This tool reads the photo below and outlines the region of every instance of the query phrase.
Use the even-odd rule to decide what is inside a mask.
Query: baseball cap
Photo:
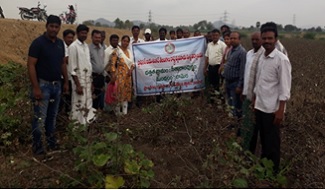
[[[151,34],[151,30],[148,28],[147,28],[144,33],[147,34],[147,33]]]

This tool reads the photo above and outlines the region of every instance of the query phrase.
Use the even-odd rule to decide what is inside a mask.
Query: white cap
[[[147,28],[144,33],[145,34],[149,33],[150,34],[151,34],[151,30],[148,28]]]

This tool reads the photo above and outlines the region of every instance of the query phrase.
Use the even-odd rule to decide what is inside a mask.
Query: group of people
[[[273,161],[275,172],[278,171],[280,162],[280,136],[279,127],[284,118],[286,103],[290,98],[291,80],[291,65],[284,47],[278,39],[277,25],[272,22],[268,22],[262,25],[259,32],[254,32],[251,36],[251,41],[253,48],[247,52],[240,42],[241,36],[239,32],[235,31],[230,31],[229,27],[225,26],[221,27],[221,32],[216,29],[211,32],[211,42],[208,43],[206,54],[206,62],[204,72],[208,76],[209,82],[214,90],[214,94],[218,96],[222,94],[219,87],[223,85],[231,117],[236,117],[240,123],[237,135],[242,137],[242,144],[243,148],[255,153],[259,133],[262,147],[262,152],[261,157],[265,157]],[[220,83],[220,78],[224,79],[224,83]]]
[[[125,35],[120,40],[118,35],[112,34],[109,39],[111,45],[107,46],[103,43],[106,37],[104,31],[94,30],[90,33],[92,42],[88,45],[85,41],[90,29],[84,25],[78,25],[76,31],[66,29],[63,33],[63,41],[57,37],[61,24],[59,17],[50,15],[47,20],[45,33],[33,41],[29,49],[28,70],[32,86],[32,97],[34,108],[34,116],[32,124],[33,136],[33,150],[35,154],[43,154],[45,151],[42,144],[40,127],[44,127],[49,150],[59,148],[54,134],[61,93],[65,94],[64,100],[71,104],[71,108],[67,107],[66,110],[70,112],[70,118],[81,124],[86,124],[96,120],[96,110],[111,110],[117,115],[127,114],[132,97],[132,72],[135,67],[132,50],[132,44],[145,42],[154,40],[150,29],[144,30],[144,39],[139,38],[140,26],[132,26],[132,37]],[[275,23],[269,22],[262,25],[259,32],[251,34],[252,49],[247,52],[241,44],[241,34],[236,31],[231,31],[229,27],[225,25],[219,30],[215,29],[207,33],[206,61],[204,67],[204,73],[207,77],[214,94],[218,96],[225,94],[231,116],[237,117],[242,123],[240,134],[244,140],[243,147],[254,153],[259,133],[262,146],[262,156],[272,160],[276,171],[279,167],[280,157],[280,136],[279,127],[284,117],[286,101],[290,98],[291,78],[291,66],[285,49],[278,39],[277,27]],[[190,37],[190,30],[178,28],[169,32],[170,39],[166,38],[167,32],[166,28],[160,28],[158,41],[176,40]],[[201,32],[195,31],[193,36],[200,36]],[[137,103],[141,103],[141,98],[137,97]],[[161,97],[157,95],[158,103]]]

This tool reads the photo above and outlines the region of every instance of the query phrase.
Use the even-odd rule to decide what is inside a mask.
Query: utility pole
[[[76,2],[75,6],[76,20],[76,24],[79,24],[78,20],[79,21],[78,13],[77,9],[78,11],[77,7],[77,3]]]
[[[148,17],[148,24],[149,26],[152,22],[152,13],[150,9]]]
[[[223,18],[224,23],[227,23],[228,19],[228,14],[227,10],[225,10]]]

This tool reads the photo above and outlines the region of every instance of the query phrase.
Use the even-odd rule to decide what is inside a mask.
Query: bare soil
[[[109,114],[103,114],[96,126],[107,127],[114,122],[119,130],[123,133],[123,141],[130,143],[154,162],[155,177],[151,185],[152,188],[195,188],[200,187],[206,174],[202,171],[203,161],[210,152],[213,142],[218,142],[222,145],[230,139],[235,138],[235,131],[226,127],[235,122],[222,110],[218,109],[216,104],[207,104],[203,96],[189,101],[190,105],[181,108],[169,109],[164,108],[160,111],[165,114],[150,114],[134,106],[127,116],[117,119]],[[325,56],[324,51],[325,41],[318,41],[298,39],[281,39],[282,43],[287,48],[292,66],[292,83],[291,98],[287,105],[286,119],[281,130],[282,145],[281,143],[282,162],[290,163],[291,167],[287,175],[289,182],[285,188],[325,188],[325,140]],[[62,113],[59,117],[58,135],[62,146],[63,153],[56,153],[53,160],[43,163],[34,159],[31,152],[30,139],[28,139],[22,144],[18,142],[14,152],[1,149],[3,153],[0,157],[0,186],[6,188],[67,188],[72,187],[65,181],[67,174],[72,177],[78,175],[73,170],[74,156],[68,145],[69,141],[66,136],[66,126],[67,118]],[[43,32],[44,23],[15,20],[0,19],[0,30],[0,62],[14,61],[25,64],[28,47],[31,41]],[[216,176],[225,186],[212,186],[216,188],[229,187],[226,168],[219,168],[220,176]],[[127,31],[104,28],[109,35],[114,32],[119,35],[127,34]],[[249,39],[241,40],[246,48],[250,50]],[[254,188],[264,187],[257,182],[249,185]],[[183,113],[182,117],[175,117],[177,111]],[[76,27],[64,25],[63,29]],[[28,120],[23,126],[29,127]],[[131,132],[125,132],[128,128]]]

